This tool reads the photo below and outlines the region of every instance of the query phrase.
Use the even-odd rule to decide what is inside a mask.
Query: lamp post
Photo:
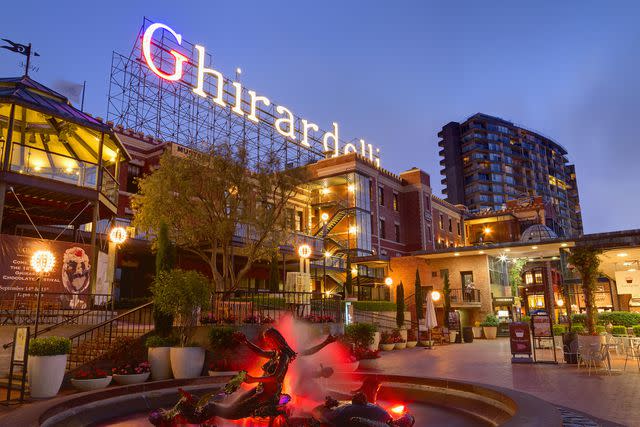
[[[114,302],[114,286],[116,263],[118,246],[124,243],[127,239],[127,233],[125,227],[117,226],[112,228],[109,234],[109,256],[107,272],[108,270],[108,278],[107,282],[109,287],[109,294],[111,295],[112,305]]]
[[[49,250],[39,250],[34,253],[31,259],[31,266],[38,275],[38,289],[37,298],[36,317],[34,331],[35,329],[34,336],[37,336],[39,325],[40,308],[41,304],[42,282],[42,275],[50,272],[53,268],[55,261],[54,255]]]

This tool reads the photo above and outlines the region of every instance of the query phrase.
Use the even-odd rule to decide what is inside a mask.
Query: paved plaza
[[[432,350],[419,348],[381,353],[380,366],[385,373],[431,377],[440,377],[482,383],[509,388],[528,393],[560,406],[575,409],[598,418],[629,426],[640,426],[640,373],[635,362],[630,360],[626,372],[622,372],[624,361],[623,357],[612,354],[613,373],[609,376],[605,371],[588,374],[586,368],[579,369],[574,365],[568,365],[562,362],[557,365],[547,364],[511,364],[508,338],[495,340],[477,340],[469,344],[455,344],[439,346]]]

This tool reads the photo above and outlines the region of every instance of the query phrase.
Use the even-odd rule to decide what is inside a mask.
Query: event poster
[[[38,291],[38,274],[31,268],[31,257],[37,250],[46,250],[51,252],[55,258],[54,266],[51,272],[42,274],[42,292],[51,293],[44,298],[59,298],[65,308],[73,308],[82,309],[87,307],[86,297],[82,297],[90,292],[91,266],[90,262],[91,252],[90,245],[60,241],[43,240],[18,236],[0,235],[0,291],[4,293],[17,292],[19,297],[26,297],[21,293]]]
[[[549,315],[538,314],[531,316],[533,333],[533,337],[552,337],[551,319]]]

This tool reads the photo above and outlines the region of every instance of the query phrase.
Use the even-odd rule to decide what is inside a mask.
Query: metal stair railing
[[[353,318],[354,322],[372,323],[382,329],[396,329],[398,326],[395,317],[381,314],[369,311],[360,310],[354,308],[353,313]],[[411,320],[405,320],[403,326],[408,329],[418,329],[418,322]]]
[[[71,352],[68,357],[67,366],[68,371],[93,361],[108,353],[120,338],[126,337],[131,338],[138,338],[148,333],[154,329],[153,314],[153,302],[148,302],[106,321],[75,334],[69,337],[71,344]]]

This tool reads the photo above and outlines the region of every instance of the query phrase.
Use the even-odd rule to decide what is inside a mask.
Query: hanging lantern
[[[109,236],[111,241],[115,244],[121,244],[125,242],[127,238],[127,233],[124,227],[118,227],[120,226],[112,228],[112,229]]]

